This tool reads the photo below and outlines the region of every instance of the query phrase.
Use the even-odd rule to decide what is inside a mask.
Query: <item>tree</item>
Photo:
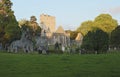
[[[75,39],[77,36],[78,32],[76,31],[70,31],[70,38],[71,40],[75,40]]]
[[[104,31],[105,32],[109,33],[109,34],[116,28],[118,24],[116,20],[112,18],[112,16],[108,14],[101,14],[95,18],[94,22],[96,26],[97,27]]]
[[[86,50],[87,51],[94,51],[94,46],[93,45],[94,39],[93,41],[94,36],[94,32],[93,31],[89,31],[87,34],[87,35],[84,36],[82,46],[81,44],[81,48]]]
[[[30,22],[36,22],[37,20],[37,18],[35,16],[31,16],[30,18]]]
[[[95,28],[98,28],[104,31],[105,32],[107,32],[109,34],[116,28],[118,24],[116,20],[112,18],[112,16],[108,14],[100,14],[100,15],[96,17],[94,21],[89,21],[91,20],[83,22],[77,30],[79,32],[80,32],[85,36],[87,33]]]
[[[116,47],[119,48],[120,46],[120,26],[119,26],[117,27],[116,28],[116,29],[112,31],[110,39],[110,44],[112,47]]]
[[[9,0],[1,0],[0,5],[0,41],[5,47],[5,44],[12,42],[12,41],[20,38],[21,33],[20,29],[18,25],[18,23],[14,15],[14,13],[11,8],[12,6],[12,2]]]
[[[78,27],[77,32],[81,32],[84,36],[90,31],[91,31],[94,25],[94,22],[92,21],[87,21],[83,22],[79,28]]]
[[[37,18],[35,16],[31,16],[30,19],[30,24],[29,24],[33,29],[34,33],[37,29],[38,25],[39,24],[35,21],[37,21]]]
[[[33,46],[35,46],[36,41],[35,40],[35,36],[39,36],[41,32],[41,28],[36,21],[37,20],[35,16],[31,16],[30,19],[31,20],[22,19],[19,21],[19,25],[24,33],[25,30],[29,35],[30,36],[29,39],[31,39],[33,43]]]
[[[90,53],[93,52],[95,53],[96,51],[97,53],[106,52],[108,50],[109,40],[109,35],[105,32],[97,28],[95,30],[91,31],[89,31],[87,35],[83,38],[83,42],[82,47],[83,48],[88,51],[90,51]]]
[[[41,28],[36,21],[37,21],[37,18],[35,16],[31,16],[30,19],[30,20],[23,19],[19,20],[19,26],[23,29],[29,29],[32,36],[33,35],[37,35],[41,33]]]
[[[22,19],[18,21],[18,22],[20,29],[23,25],[28,23],[29,21],[26,19]]]

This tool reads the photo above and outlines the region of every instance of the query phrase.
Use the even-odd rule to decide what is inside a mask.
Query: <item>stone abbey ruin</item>
[[[39,27],[40,26],[42,30],[41,29],[41,33],[37,33],[41,35],[38,35],[34,36],[34,37],[30,35],[30,33],[29,29],[25,30],[22,30],[22,34],[20,40],[16,40],[11,43],[7,48],[8,53],[9,52],[12,52],[16,53],[20,51],[24,51],[26,53],[30,53],[35,51],[39,51],[37,52],[44,54],[49,53],[46,51],[50,50],[51,47],[51,45],[54,50],[58,49],[62,51],[62,52],[67,51],[65,52],[70,52],[71,44],[72,46],[75,42],[77,46],[80,46],[82,42],[83,37],[80,32],[79,34],[78,32],[78,34],[74,42],[71,42],[70,37],[70,33],[65,31],[62,26],[59,26],[56,30],[56,20],[54,16],[52,16],[43,14],[41,15],[40,16],[40,23]],[[36,28],[35,25],[31,25],[34,29]],[[34,42],[33,40],[34,38]],[[2,45],[1,46],[2,48]]]

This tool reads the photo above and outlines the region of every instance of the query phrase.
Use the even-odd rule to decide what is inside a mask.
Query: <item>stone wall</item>
[[[45,25],[49,28],[51,32],[55,32],[56,21],[54,16],[52,16],[43,14],[41,15],[40,16],[40,22],[43,23],[45,24],[43,25]]]

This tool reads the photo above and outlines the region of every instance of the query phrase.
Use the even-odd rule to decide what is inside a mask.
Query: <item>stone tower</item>
[[[52,16],[43,14],[41,15],[40,16],[40,22],[44,24],[45,26],[46,24],[47,29],[48,27],[51,33],[55,32],[56,21],[54,16]]]

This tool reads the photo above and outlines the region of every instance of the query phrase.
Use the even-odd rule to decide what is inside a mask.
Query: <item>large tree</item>
[[[101,53],[102,52],[106,52],[108,50],[109,40],[109,35],[105,32],[97,28],[92,31],[89,31],[87,35],[85,35],[84,39],[83,37],[83,41],[82,48],[83,48],[88,51],[90,51],[90,53],[93,52]]]
[[[85,36],[87,33],[95,28],[98,28],[104,31],[105,32],[107,32],[109,34],[116,28],[118,24],[116,20],[112,18],[112,16],[108,14],[100,14],[100,15],[96,17],[94,21],[89,21],[91,20],[83,22],[77,30],[79,32],[80,32]]]
[[[81,32],[84,36],[90,31],[91,31],[94,25],[94,22],[92,21],[87,21],[83,22],[79,28],[78,27],[77,32]]]
[[[108,14],[101,14],[95,18],[94,22],[96,26],[97,27],[101,29],[105,32],[109,33],[109,34],[116,28],[118,24],[116,20],[112,18],[112,16]]]
[[[12,2],[9,0],[1,0],[0,5],[0,41],[4,46],[6,43],[10,43],[12,41],[20,38],[20,32],[21,34],[20,29],[20,27],[19,29],[18,23],[14,15],[14,13],[11,8],[12,6]]]

